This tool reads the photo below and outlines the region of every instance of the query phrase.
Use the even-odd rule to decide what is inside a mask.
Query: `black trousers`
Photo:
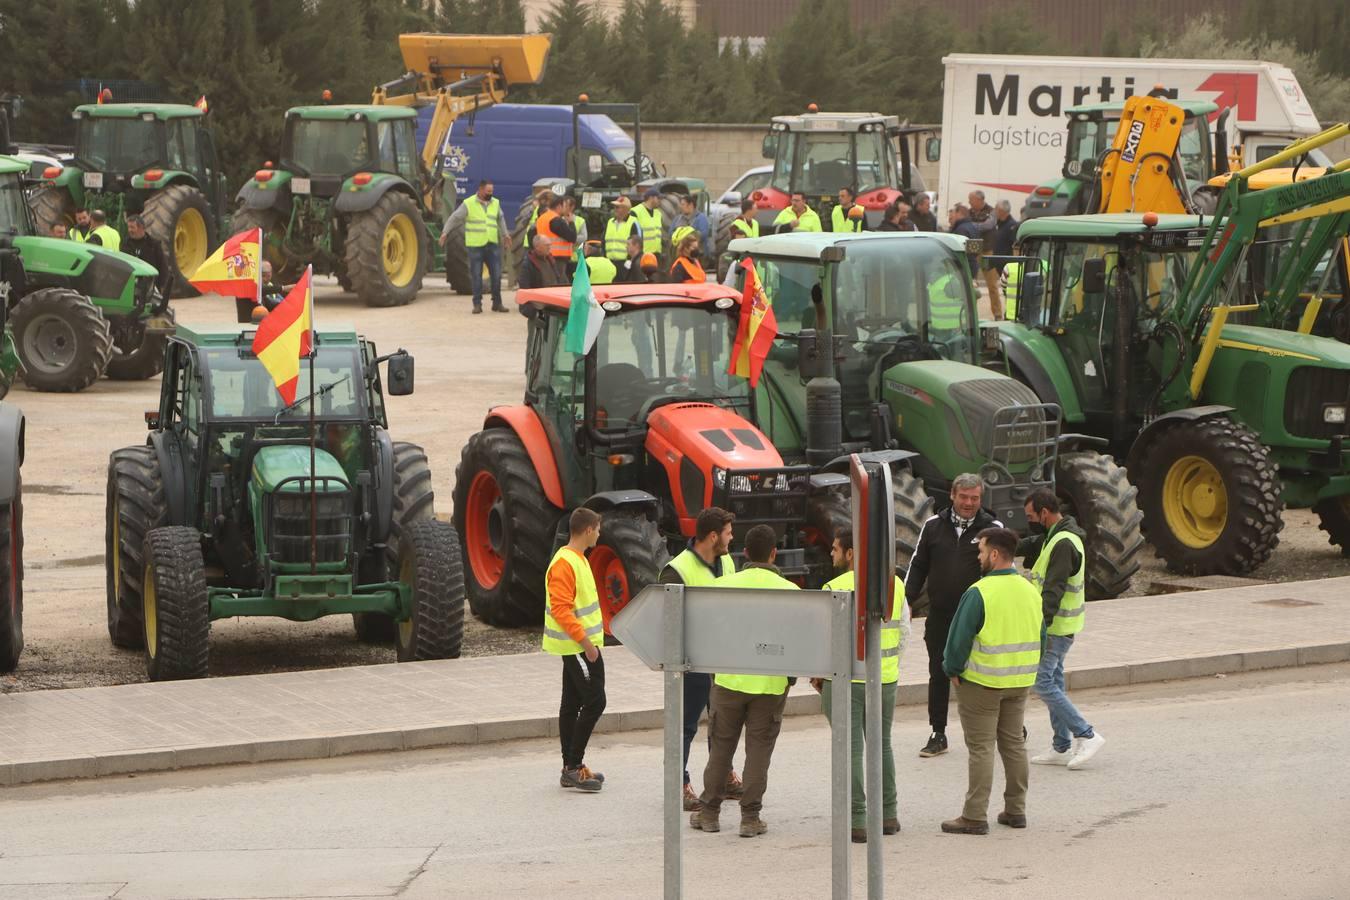
[[[944,732],[947,724],[950,695],[950,680],[943,670],[943,656],[952,620],[952,616],[936,615],[930,608],[925,627],[925,643],[928,655],[929,668],[928,711],[930,725],[933,731]]]
[[[559,735],[564,769],[575,769],[583,764],[586,748],[594,728],[606,706],[605,675],[602,655],[598,655],[594,662],[588,662],[583,653],[563,657],[562,691],[559,715]]]
[[[689,784],[690,780],[687,768],[692,742],[697,733],[700,718],[704,710],[708,708],[713,675],[709,674],[688,672],[684,675],[683,696],[684,709],[683,726],[683,761],[685,768],[683,774],[684,783]],[[708,742],[711,748],[711,730],[709,729]]]

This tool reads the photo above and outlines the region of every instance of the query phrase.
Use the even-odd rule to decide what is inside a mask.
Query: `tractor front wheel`
[[[1245,575],[1265,563],[1279,542],[1282,507],[1280,478],[1266,448],[1248,427],[1223,417],[1178,424],[1161,433],[1146,450],[1138,471],[1145,530],[1150,541],[1172,571],[1196,575]]]
[[[13,307],[10,319],[15,348],[25,382],[34,390],[53,392],[75,392],[89,387],[103,374],[113,353],[113,347],[109,324],[90,300],[83,295],[65,288],[48,288],[28,294]]]
[[[1116,598],[1128,590],[1133,576],[1141,566],[1139,556],[1144,544],[1140,527],[1143,517],[1137,506],[1137,490],[1128,480],[1124,469],[1116,464],[1111,457],[1092,452],[1074,452],[1060,455],[1057,460],[1056,489],[1064,514],[1073,516],[1086,533],[1086,598],[1092,600]]]
[[[608,635],[611,619],[648,585],[658,582],[662,567],[670,560],[665,542],[656,523],[642,516],[616,512],[603,516],[599,541],[590,554],[589,561],[597,588],[605,630]]]
[[[898,573],[906,573],[916,549],[924,524],[933,514],[934,502],[926,492],[922,483],[910,471],[903,469],[892,469],[892,491],[895,541],[895,565]],[[928,598],[925,590],[916,600],[911,609],[913,616],[926,615],[928,608]]]
[[[465,237],[465,223],[461,221],[450,229],[444,248],[444,257],[447,282],[456,294],[465,295],[473,293],[467,250],[464,243]]]
[[[8,673],[16,668],[24,646],[23,627],[23,543],[21,483],[16,482],[16,493],[8,506],[0,510],[0,672]]]
[[[171,526],[155,529],[146,536],[144,547],[144,574],[143,615],[148,678],[152,681],[200,678],[208,675],[210,614],[207,582],[199,532],[193,527]]]
[[[154,193],[145,202],[143,212],[147,233],[168,250],[167,259],[173,274],[171,297],[191,297],[199,293],[187,282],[219,243],[214,216],[206,196],[197,188],[184,184],[173,184]]]
[[[527,238],[535,207],[534,194],[530,192],[521,202],[511,230],[511,249],[503,251],[503,262],[504,274],[514,281],[518,276],[519,269],[530,249]]]
[[[109,462],[106,497],[105,562],[107,619],[108,632],[114,646],[129,649],[140,649],[145,641],[142,621],[145,559],[142,555],[147,534],[165,524],[168,512],[161,472],[154,449],[146,444],[114,451]]]
[[[453,528],[444,522],[429,520],[414,523],[404,529],[400,543],[398,580],[411,592],[410,617],[397,623],[396,640],[397,658],[399,662],[456,658],[460,655],[463,637],[465,600],[463,569],[458,541]]]
[[[405,529],[417,523],[434,519],[434,494],[427,455],[421,446],[405,442],[394,442],[393,447],[392,518],[390,532],[386,540],[386,569],[392,577],[400,571],[400,557],[401,537]],[[387,644],[395,640],[395,620],[383,613],[353,613],[353,621],[358,641],[369,644]]]
[[[554,527],[563,512],[548,501],[529,456],[519,437],[508,428],[493,428],[472,435],[464,447],[457,471],[454,498],[454,520],[463,551],[469,605],[474,614],[489,624],[503,626],[536,626],[542,621],[544,604],[542,589],[551,551]]]
[[[366,305],[377,307],[402,306],[413,301],[421,287],[426,265],[426,232],[418,205],[401,191],[389,190],[369,210],[351,215],[348,225],[345,248],[346,269],[356,293]]]

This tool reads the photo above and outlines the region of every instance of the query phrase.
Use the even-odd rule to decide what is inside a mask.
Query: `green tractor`
[[[203,677],[208,673],[210,621],[233,616],[274,616],[303,622],[334,614],[352,614],[358,639],[370,643],[394,640],[399,661],[458,657],[462,641],[464,597],[458,542],[452,527],[434,519],[434,498],[426,456],[420,447],[390,439],[378,365],[387,361],[390,395],[407,395],[413,390],[413,360],[405,351],[379,357],[373,344],[348,331],[319,332],[313,362],[302,362],[296,403],[284,406],[268,372],[252,351],[252,330],[198,334],[182,328],[168,346],[159,410],[147,414],[148,442],[114,451],[108,469],[106,520],[107,625],[114,646],[144,649],[151,680]]]
[[[1132,480],[1138,485],[1148,538],[1172,569],[1197,574],[1246,574],[1267,561],[1278,542],[1282,507],[1315,509],[1332,543],[1350,549],[1350,433],[1346,410],[1350,400],[1350,348],[1336,341],[1278,327],[1230,323],[1231,312],[1267,313],[1261,305],[1229,305],[1248,289],[1243,265],[1263,224],[1296,218],[1299,211],[1319,220],[1350,201],[1350,171],[1331,172],[1313,180],[1244,193],[1240,182],[1289,158],[1281,154],[1239,172],[1217,201],[1217,218],[1123,214],[1033,219],[1018,230],[1023,257],[1006,258],[1024,265],[1017,321],[999,324],[1011,371],[1046,401],[1060,403],[1070,426],[1109,441],[1113,450],[1126,456]]]
[[[23,625],[23,551],[21,465],[23,461],[25,440],[25,416],[14,403],[0,402],[0,673],[9,673],[17,667],[24,646]],[[11,284],[23,282],[23,266],[19,251],[12,245],[12,238],[0,234],[0,331],[2,329]]]
[[[126,236],[126,215],[138,212],[145,220],[147,233],[168,250],[167,256],[173,268],[171,296],[194,296],[196,292],[187,281],[229,232],[225,216],[225,179],[210,130],[205,127],[203,111],[194,106],[173,104],[107,103],[77,106],[75,155],[66,167],[47,169],[43,181],[29,196],[40,233],[47,235],[54,224],[73,224],[77,208],[98,209],[107,213],[110,225]]]
[[[1113,598],[1128,590],[1143,542],[1133,488],[1100,439],[1062,431],[1060,410],[986,360],[998,334],[977,326],[964,238],[948,234],[793,233],[734,240],[729,247],[735,260],[752,259],[779,326],[756,394],[757,418],[785,458],[837,470],[842,453],[869,451],[893,465],[897,566],[906,567],[936,499],[946,499],[952,480],[961,473],[978,473],[986,484],[985,503],[1005,525],[1025,531],[1025,498],[1038,487],[1053,487],[1088,533],[1087,595],[1092,599]],[[813,436],[811,421],[837,423],[834,434]],[[737,277],[743,284],[746,271],[737,265]]]
[[[10,286],[5,350],[0,360],[0,397],[19,372],[29,387],[41,391],[67,392],[85,390],[103,375],[119,380],[145,380],[158,374],[163,366],[165,341],[174,328],[173,313],[156,288],[157,270],[137,257],[74,241],[41,236],[25,198],[25,177],[30,167],[22,160],[0,155],[0,232],[10,234],[13,246],[23,255],[23,278]]]
[[[354,291],[367,306],[384,307],[406,305],[417,296],[426,273],[444,265],[437,243],[440,225],[455,205],[453,181],[440,178],[438,191],[431,191],[431,178],[420,157],[415,133],[416,109],[391,105],[321,105],[288,109],[278,166],[260,168],[238,193],[234,227],[237,232],[260,226],[264,235],[264,253],[284,279],[296,275],[312,262],[316,274],[334,274],[345,291]]]

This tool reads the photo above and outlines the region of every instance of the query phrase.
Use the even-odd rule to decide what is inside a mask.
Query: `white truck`
[[[1259,61],[1091,58],[953,54],[943,58],[945,69],[939,195],[946,206],[964,201],[971,190],[983,190],[990,204],[1005,198],[1027,215],[1026,201],[1036,199],[1034,216],[1078,212],[1073,202],[1083,194],[1081,172],[1092,171],[1097,148],[1109,147],[1124,99],[1162,86],[1165,96],[1178,101],[1212,101],[1219,109],[1209,115],[1212,128],[1220,110],[1227,109],[1225,142],[1238,166],[1264,159],[1296,138],[1320,132],[1319,123],[1291,70],[1281,65]],[[1310,164],[1329,165],[1328,159],[1318,154]]]

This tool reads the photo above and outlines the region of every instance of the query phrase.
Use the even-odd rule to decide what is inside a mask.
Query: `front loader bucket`
[[[428,73],[449,82],[500,67],[508,85],[538,84],[543,76],[552,38],[551,34],[513,35],[471,35],[424,33],[412,33],[399,35],[399,45],[407,71]]]

